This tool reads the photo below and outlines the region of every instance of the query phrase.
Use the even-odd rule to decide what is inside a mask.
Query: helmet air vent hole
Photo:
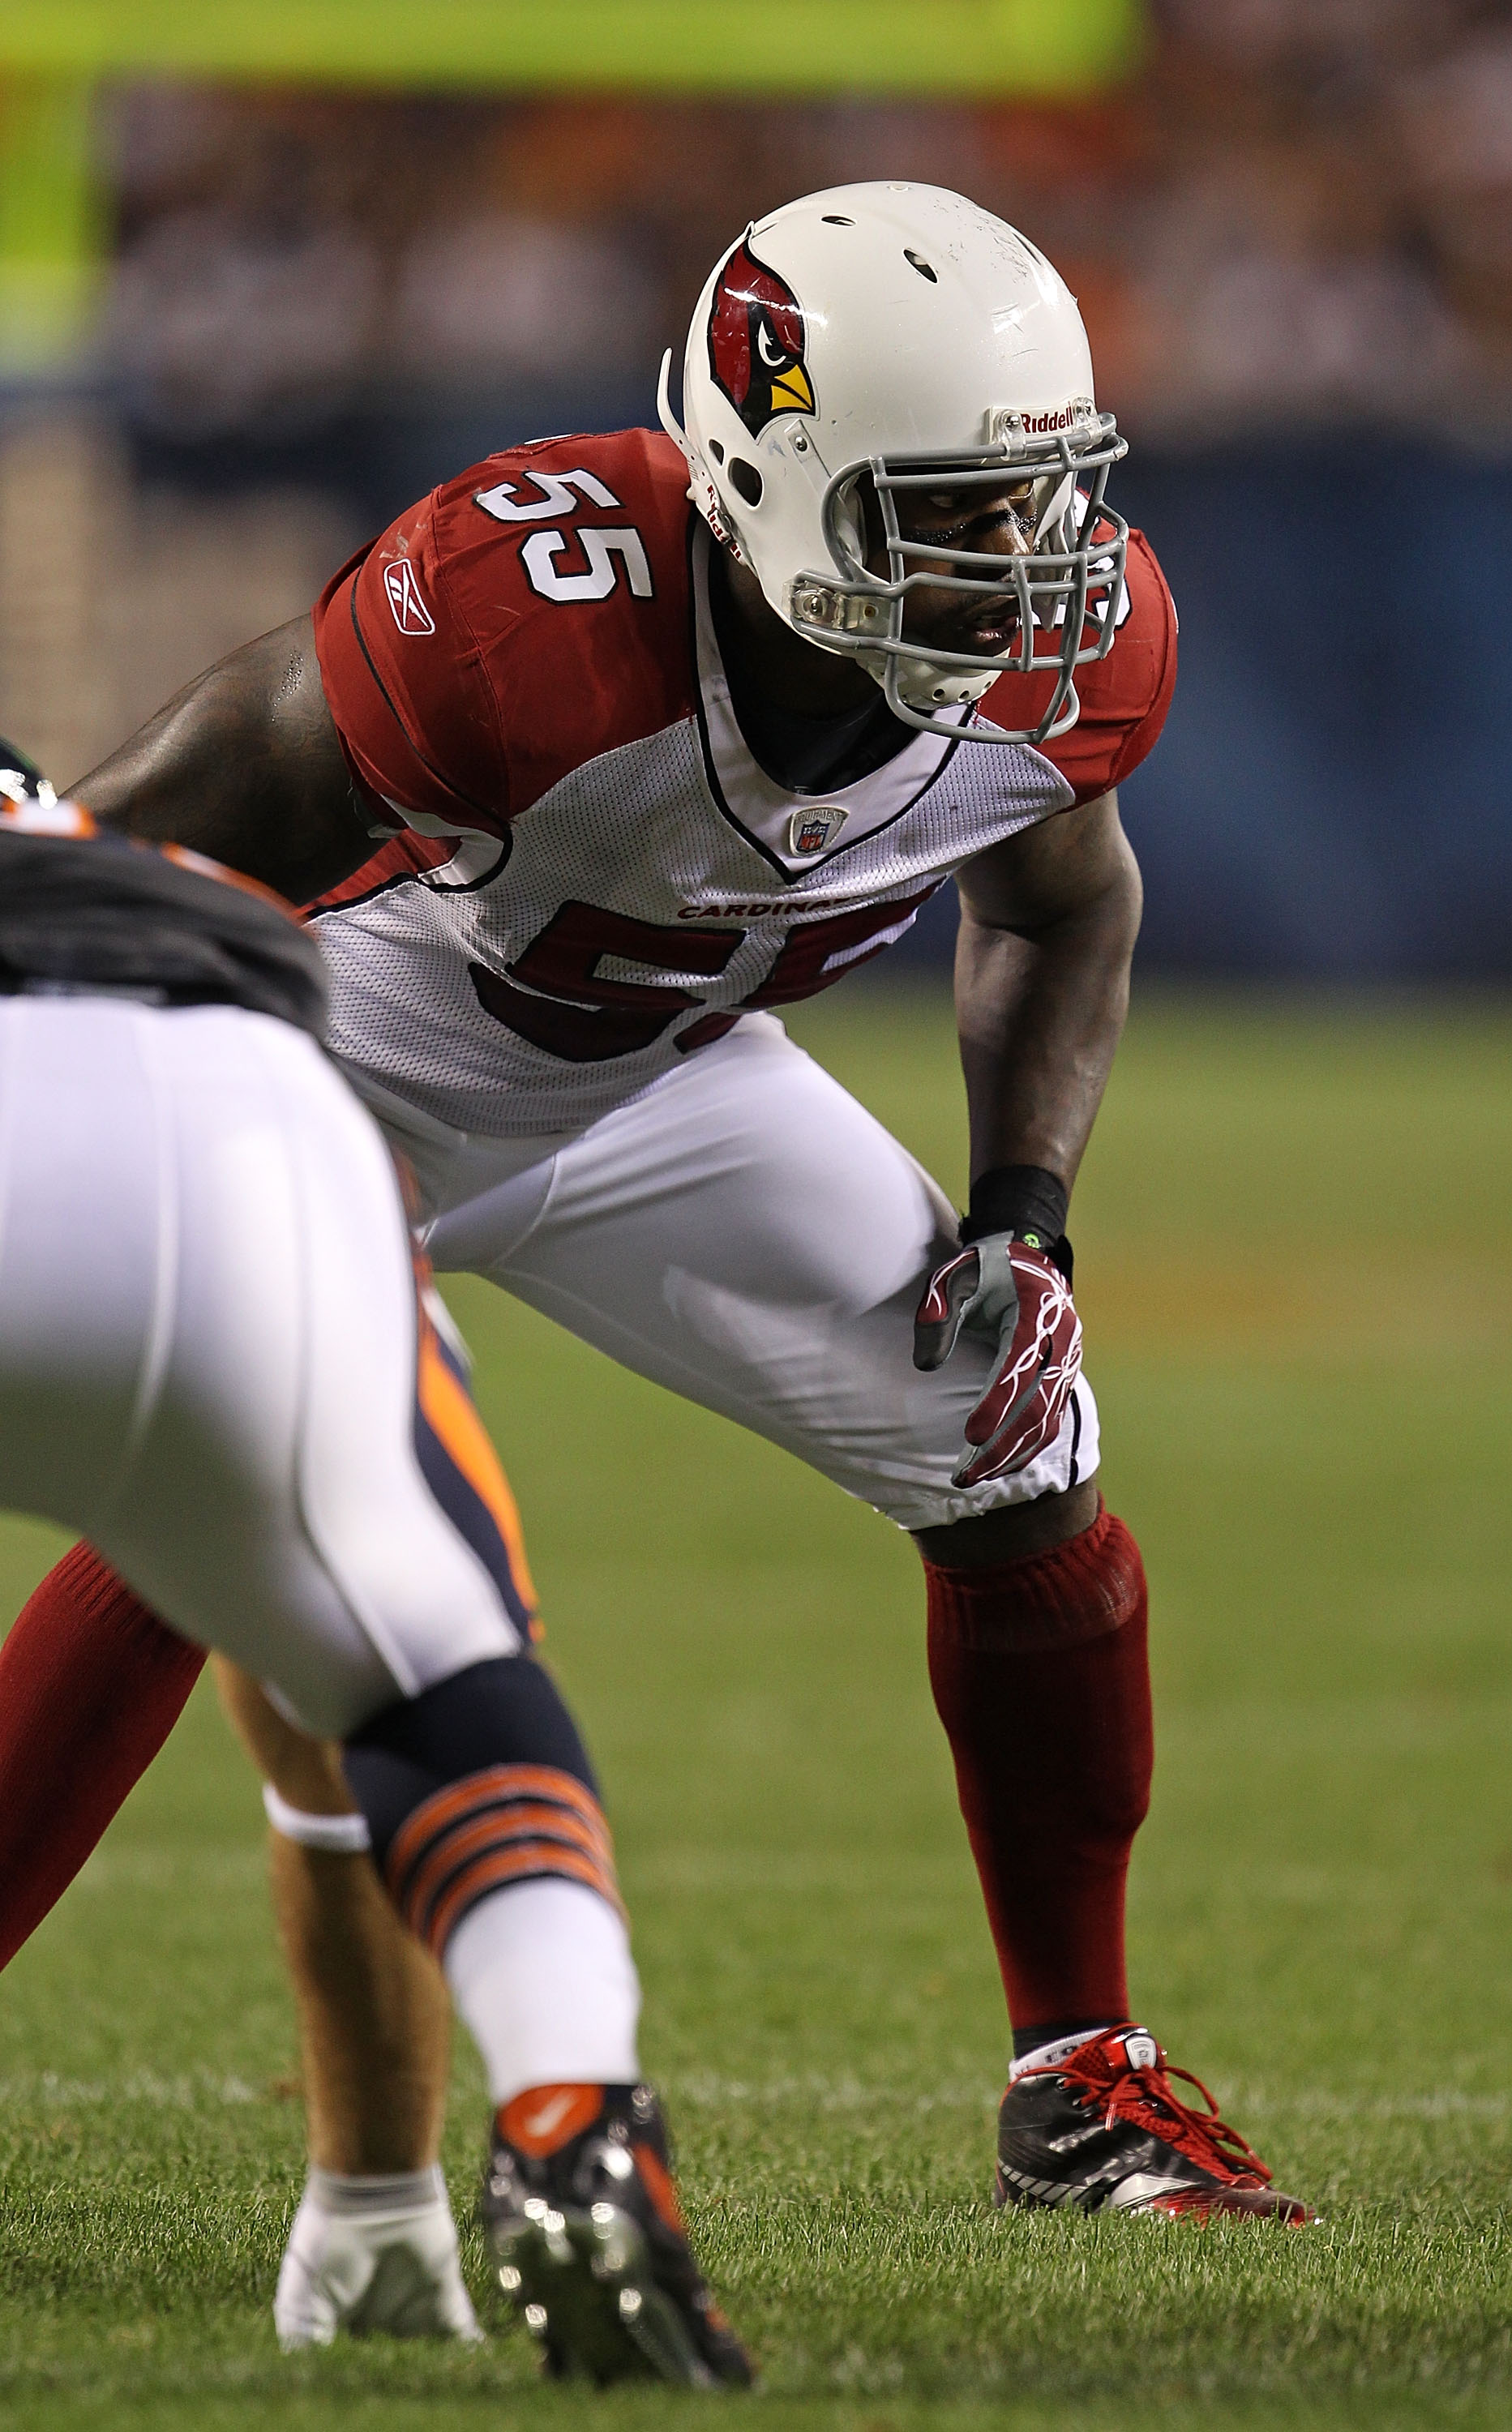
[[[927,261],[919,253],[909,248],[905,248],[905,258],[919,275],[933,284],[938,282],[937,273]]]
[[[717,438],[710,441],[710,451],[718,464],[723,465],[725,458],[725,450],[723,445]]]
[[[824,214],[823,218],[823,224],[840,227],[850,228],[855,226],[855,221],[845,216],[835,214]]]
[[[744,459],[732,458],[728,467],[730,481],[740,496],[748,504],[754,507],[759,504],[763,495],[762,476],[756,467]]]

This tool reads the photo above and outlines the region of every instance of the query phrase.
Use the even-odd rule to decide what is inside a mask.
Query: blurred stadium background
[[[654,419],[654,375],[717,251],[749,217],[800,190],[888,174],[957,184],[1026,228],[1067,272],[1090,324],[1101,391],[1135,444],[1116,495],[1156,538],[1183,616],[1183,677],[1164,749],[1128,789],[1128,814],[1150,879],[1146,970],[1391,980],[1505,976],[1512,957],[1512,831],[1504,738],[1512,718],[1504,567],[1512,560],[1512,25],[1493,0],[855,0],[517,6],[111,7],[110,0],[57,0],[0,12],[0,719],[71,779],[210,658],[302,605],[340,557],[430,484],[496,446],[541,431]],[[912,953],[940,955],[953,917],[944,904]]]
[[[1512,2382],[1511,1805],[1506,1628],[1512,882],[1506,566],[1512,562],[1512,26],[1495,0],[434,0],[0,1],[0,724],[71,780],[208,660],[305,605],[337,561],[431,482],[511,438],[652,416],[654,374],[716,251],[763,208],[821,182],[895,174],[960,185],[1025,227],[1070,274],[1131,454],[1115,495],[1154,537],[1183,613],[1182,675],[1164,744],[1125,795],[1149,892],[1135,1015],[1077,1196],[1079,1290],[1106,1428],[1108,1495],[1141,1534],[1152,1580],[1161,1765],[1133,1875],[1134,2001],[1329,2221],[1303,2240],[1145,2240],[1114,2224],[990,2216],[982,2192],[1004,2047],[999,1999],[924,1668],[916,1562],[898,1537],[769,1447],[642,1384],[481,1283],[452,1292],[525,1515],[558,1664],[605,1769],[650,1998],[647,2055],[675,2107],[695,2221],[730,2305],[764,2356],[772,2432],[1062,2432],[1257,2424],[1504,2427]],[[90,2424],[418,2432],[437,2401],[479,2430],[531,2373],[519,2342],[468,2356],[276,2357],[265,2308],[303,2161],[291,2025],[262,1898],[262,1814],[203,1696],[68,1899],[7,1974],[0,2010],[0,2390],[33,2432]],[[965,1142],[946,993],[949,902],[903,971],[799,1007],[795,1030],[958,1192]],[[0,1524],[0,1609],[13,1613],[60,1541]],[[447,2157],[460,2211],[477,2170],[478,2072],[464,2053]],[[628,2397],[595,2410],[605,2426],[664,2421]]]

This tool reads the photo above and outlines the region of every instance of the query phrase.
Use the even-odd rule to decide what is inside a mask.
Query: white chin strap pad
[[[1004,669],[996,666],[981,670],[965,670],[899,654],[896,660],[896,690],[899,698],[910,707],[925,712],[977,701],[991,688]],[[862,653],[862,663],[880,684],[886,685],[888,659],[884,652]]]

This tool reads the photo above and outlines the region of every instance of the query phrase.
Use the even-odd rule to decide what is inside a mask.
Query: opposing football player
[[[1032,244],[965,199],[934,188],[873,183],[808,196],[753,226],[710,276],[687,342],[679,424],[663,370],[663,435],[569,436],[510,449],[437,489],[333,578],[314,612],[211,669],[84,783],[101,816],[141,836],[184,838],[309,902],[332,980],[332,1039],[358,1089],[417,1172],[437,1265],[484,1275],[637,1370],[769,1436],[913,1533],[925,1562],[930,1670],[1008,1997],[1016,2057],[1001,2110],[995,2193],[1002,2203],[1303,2218],[1242,2139],[1178,2096],[1158,2043],[1129,2018],[1122,1901],[1152,1764],[1144,1575],[1135,1542],[1099,1499],[1096,1407],[1080,1369],[1066,1207],[1124,1019],[1140,891],[1114,790],[1158,737],[1175,677],[1175,616],[1153,553],[1105,499],[1124,443],[1096,403],[1075,299]],[[778,1014],[883,951],[951,875],[961,898],[957,989],[974,1177],[965,1224],[905,1151],[786,1038]],[[110,1627],[86,1627],[76,1577],[38,1592],[52,1647],[23,1616],[17,1671],[52,1664],[56,1796],[85,1767],[62,1675],[151,1624],[94,1581]],[[143,1703],[142,1740],[168,1727],[173,1691]],[[101,1792],[54,1874],[94,1829]]]
[[[173,845],[159,853],[109,835],[0,746],[0,1501],[85,1530],[139,1594],[185,1632],[264,1677],[293,1721],[341,1740],[358,1823],[383,1860],[398,1908],[436,1956],[484,2057],[499,2116],[484,2200],[505,2284],[532,2305],[552,2361],[607,2379],[637,2367],[700,2385],[750,2380],[748,2364],[697,2274],[678,2216],[658,2108],[635,2058],[638,1994],[606,1825],[586,1750],[552,1680],[531,1654],[532,1598],[513,1504],[459,1368],[460,1348],[411,1239],[399,1174],[376,1129],[320,1047],[327,996],[322,957],[287,906]],[[278,2312],[292,2344],[330,2334],[335,2322],[478,2338],[434,2154],[411,2169],[358,2178],[315,2169],[286,2256]],[[541,2166],[542,2126],[571,2160],[553,2179]]]

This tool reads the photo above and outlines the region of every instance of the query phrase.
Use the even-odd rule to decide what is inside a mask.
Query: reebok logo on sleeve
[[[397,627],[402,634],[431,637],[436,631],[435,622],[419,590],[411,560],[399,557],[383,567],[383,585]]]

